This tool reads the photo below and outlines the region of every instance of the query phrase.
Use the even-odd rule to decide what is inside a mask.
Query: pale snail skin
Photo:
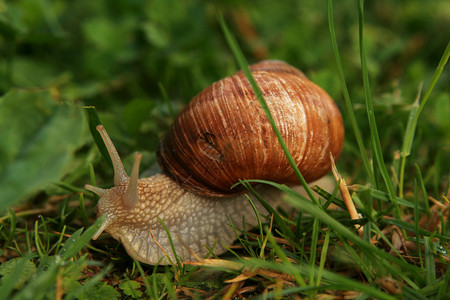
[[[263,124],[265,116],[251,110],[260,109],[252,91],[242,73],[238,73],[217,82],[196,96],[180,114],[169,133],[162,142],[158,160],[165,174],[158,174],[148,178],[138,179],[141,154],[135,154],[135,160],[130,178],[126,173],[119,156],[105,129],[100,124],[97,128],[102,136],[114,166],[114,187],[108,190],[86,185],[87,189],[101,196],[97,206],[99,216],[106,215],[105,222],[95,235],[94,240],[105,230],[122,243],[129,255],[144,263],[153,264],[168,264],[167,254],[174,263],[174,256],[168,235],[161,222],[168,228],[177,254],[183,261],[195,261],[207,255],[210,248],[214,247],[214,253],[220,255],[233,242],[245,222],[247,228],[256,225],[257,219],[254,211],[245,194],[228,195],[231,185],[242,179],[266,179],[288,184],[299,184],[286,160],[270,126]],[[265,61],[250,67],[260,87],[284,139],[300,170],[308,181],[323,177],[329,170],[329,153],[337,158],[341,151],[344,133],[341,116],[337,107],[328,95],[316,85],[309,81],[302,72],[281,61]],[[275,204],[280,198],[277,191],[266,186],[260,186],[257,190]],[[247,166],[254,166],[263,173],[262,177],[247,170]],[[263,215],[267,213],[257,201],[253,201],[259,213]],[[227,182],[222,186],[216,180],[223,172]],[[202,188],[201,181],[210,176],[213,182]],[[179,133],[187,123],[196,123],[184,133]],[[238,115],[230,121],[223,119],[235,111]],[[243,152],[247,147],[251,155],[256,153],[257,158],[248,157]],[[278,104],[278,98],[288,97],[287,103]],[[208,113],[201,117],[196,113],[205,108]],[[186,166],[182,165],[183,155],[189,159]],[[272,174],[284,176],[281,180],[273,179]],[[230,88],[226,87],[230,79],[235,85]],[[256,125],[251,125],[252,119],[257,119]],[[208,122],[220,122],[212,127]],[[299,100],[295,94],[298,89],[300,93]],[[274,158],[268,156],[275,150]],[[188,154],[182,154],[184,146]],[[240,120],[250,115],[249,120]],[[283,117],[286,112],[293,115]],[[208,93],[212,93],[212,98],[208,98]],[[254,143],[249,138],[257,138]],[[275,170],[267,172],[267,167]]]
[[[98,216],[106,215],[106,220],[92,239],[96,239],[105,230],[122,243],[129,255],[142,262],[149,264],[165,264],[169,263],[161,248],[170,256],[172,262],[176,262],[167,233],[159,220],[160,218],[169,230],[177,255],[184,261],[195,261],[207,254],[208,250],[205,245],[214,248],[214,253],[220,254],[226,251],[226,246],[231,244],[237,237],[230,224],[234,225],[237,230],[241,229],[244,221],[252,226],[256,224],[256,216],[248,200],[242,195],[235,196],[227,199],[203,196],[187,191],[166,175],[160,173],[148,178],[127,177],[119,157],[118,161],[113,159],[115,172],[120,179],[113,188],[106,190],[88,185],[85,188],[101,196],[97,205]],[[140,154],[136,154],[132,174],[138,174]],[[99,132],[109,140],[103,126],[98,125]],[[255,205],[260,213],[266,212],[261,205],[254,200]],[[118,157],[116,150],[108,147],[108,151],[116,152],[110,157]],[[127,190],[137,188],[137,193],[127,194]],[[136,194],[140,200],[136,202]]]

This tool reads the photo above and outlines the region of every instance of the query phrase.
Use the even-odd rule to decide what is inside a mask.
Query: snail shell
[[[257,224],[257,219],[252,206],[244,195],[235,195],[241,190],[231,189],[232,185],[243,179],[265,179],[287,184],[297,184],[297,179],[283,152],[268,120],[242,71],[213,84],[195,97],[176,119],[167,136],[162,140],[158,155],[159,161],[164,173],[145,178],[139,179],[140,154],[136,154],[131,176],[127,175],[116,149],[102,125],[97,126],[111,157],[114,168],[114,187],[107,189],[86,185],[85,188],[101,196],[97,205],[98,217],[105,215],[105,220],[94,239],[104,231],[108,232],[116,239],[122,242],[126,250],[132,257],[149,264],[165,264],[175,260],[175,254],[184,261],[195,260],[208,254],[213,246],[215,255],[223,253],[236,237],[235,229],[240,230]],[[253,75],[260,88],[284,140],[290,152],[306,180],[310,181],[325,175],[330,169],[329,153],[338,158],[342,147],[344,131],[341,116],[337,107],[328,95],[319,87],[307,79],[303,73],[281,61],[266,61],[250,67]],[[259,186],[259,190],[266,200],[272,199],[274,203],[279,200],[279,191],[267,186]],[[257,211],[265,213],[264,208],[255,200]]]
[[[230,188],[240,180],[249,179],[261,179],[290,184],[299,183],[250,84],[242,72],[238,73],[214,83],[201,92],[182,111],[174,123],[169,133],[161,142],[158,157],[162,170],[186,189],[203,195],[216,196],[227,196],[241,191]],[[260,89],[288,148],[306,181],[312,181],[321,177],[330,171],[329,153],[337,158],[341,151],[344,138],[344,132],[341,115],[337,106],[325,91],[311,81],[299,70],[281,61],[265,61],[250,67],[252,74]]]

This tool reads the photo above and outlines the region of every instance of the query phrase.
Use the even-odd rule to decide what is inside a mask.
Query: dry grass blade
[[[351,219],[360,219],[361,215],[357,213],[357,211],[350,194],[347,185],[345,181],[341,176],[338,171],[333,157],[330,152],[330,157],[332,168],[332,172],[337,182],[339,182],[339,189],[345,204],[349,212]],[[358,232],[362,237],[363,233],[364,228],[361,225],[358,229]]]
[[[232,270],[240,270],[242,269],[246,266],[238,262],[234,262],[226,260],[220,259],[203,259],[197,262],[184,262],[184,264],[196,266],[208,267],[223,268],[229,269]]]

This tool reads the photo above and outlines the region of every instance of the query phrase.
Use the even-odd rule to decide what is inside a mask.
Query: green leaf
[[[33,275],[36,271],[36,267],[34,263],[25,257],[21,257],[12,259],[0,265],[0,275],[2,275],[2,284],[0,287],[1,295],[5,297],[8,293],[5,289],[11,290],[12,289],[20,289]]]
[[[115,290],[115,288],[109,285],[104,282],[100,282],[111,270],[113,266],[110,265],[105,267],[99,272],[94,276],[84,281],[82,285],[72,282],[73,285],[70,287],[66,287],[68,288],[67,293],[65,299],[120,299],[120,293]]]
[[[138,289],[142,286],[141,285],[139,282],[132,280],[128,280],[119,284],[119,288],[123,290],[124,294],[131,296],[136,299],[141,297],[143,293]]]
[[[14,300],[19,299],[42,299],[44,295],[49,293],[50,287],[54,287],[54,284],[58,275],[59,266],[54,263],[50,264],[48,268],[38,268],[43,272],[38,272],[19,292],[14,295]]]
[[[59,181],[69,170],[75,150],[79,147],[83,131],[83,123],[80,107],[70,104],[60,103],[51,95],[50,91],[35,91],[13,90],[0,99],[0,191],[0,210],[6,209],[40,190],[44,189],[50,184]]]
[[[70,296],[74,296],[78,299],[102,300],[107,299],[120,299],[120,293],[113,287],[103,282],[96,282],[96,285],[89,285],[88,287],[82,286],[74,293]]]
[[[89,296],[89,299],[97,299],[101,300],[106,299],[119,299],[120,297],[120,293],[115,290],[113,286],[108,285],[105,283],[101,283],[99,288],[95,291],[95,295],[94,293],[92,298],[91,296],[91,292],[88,296]]]

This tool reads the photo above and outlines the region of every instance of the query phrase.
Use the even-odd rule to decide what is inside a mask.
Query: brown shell
[[[164,172],[173,178],[186,189],[205,195],[218,196],[226,196],[240,192],[241,188],[229,189],[240,180],[249,179],[261,179],[290,184],[298,183],[298,180],[289,164],[272,128],[246,77],[241,71],[233,75],[214,83],[201,92],[180,113],[167,136],[162,140],[157,158]],[[299,70],[281,61],[264,61],[251,66],[252,74],[261,90],[284,140],[305,179],[311,181],[320,178],[330,170],[329,152],[337,159],[341,151],[344,138],[344,131],[341,114],[337,106],[325,91],[311,81]]]

